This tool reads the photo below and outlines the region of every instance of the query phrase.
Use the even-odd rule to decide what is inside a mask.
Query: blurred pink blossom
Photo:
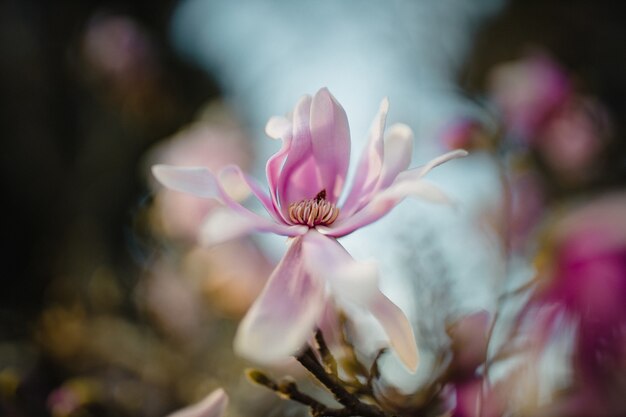
[[[460,149],[468,149],[485,148],[490,146],[489,138],[484,126],[476,120],[467,118],[462,118],[448,123],[443,129],[440,135],[440,141],[444,148],[449,150]]]
[[[520,60],[502,64],[493,69],[488,80],[490,95],[502,113],[506,127],[520,140],[526,143],[532,142],[535,138],[537,132],[545,122],[568,98],[572,89],[571,84],[565,72],[559,65],[546,55],[537,54]]]
[[[249,166],[251,162],[251,150],[245,133],[233,121],[229,121],[226,115],[220,115],[220,109],[212,108],[207,111],[215,120],[199,120],[175,135],[171,138],[154,149],[149,159],[154,163],[182,166],[204,166],[213,171],[219,171],[222,167],[233,164],[245,167]],[[204,219],[211,210],[219,206],[215,200],[199,199],[194,196],[166,189],[159,189],[156,199],[155,221],[162,231],[170,237],[193,241],[197,240],[197,232]]]
[[[610,124],[607,112],[599,102],[586,98],[577,98],[570,100],[558,109],[546,123],[538,135],[536,146],[543,159],[552,171],[559,176],[561,180],[570,183],[580,182],[588,179],[597,173],[595,169],[601,153],[605,148],[610,132]]]
[[[621,394],[626,387],[626,335],[626,241],[626,194],[620,193],[605,196],[575,210],[558,223],[552,238],[551,260],[548,266],[542,270],[544,280],[527,305],[520,319],[533,322],[539,330],[536,340],[540,346],[548,345],[565,321],[575,326],[575,334],[572,359],[577,393],[566,402],[566,406],[577,415],[615,415],[626,412]]]
[[[295,354],[304,346],[322,316],[329,291],[340,298],[370,311],[382,325],[393,347],[405,365],[413,371],[418,365],[417,347],[411,326],[403,312],[378,289],[378,270],[373,262],[356,262],[336,240],[381,218],[407,196],[415,196],[438,202],[448,201],[445,196],[436,186],[422,179],[432,168],[451,159],[466,155],[465,151],[455,151],[436,158],[421,168],[408,170],[412,151],[412,132],[408,126],[399,124],[392,126],[383,138],[388,102],[384,99],[372,126],[369,142],[357,167],[355,179],[342,205],[337,205],[347,175],[350,152],[350,136],[346,113],[326,88],[321,90],[313,97],[305,96],[297,103],[291,118],[273,117],[267,124],[266,131],[271,138],[282,139],[282,148],[268,160],[266,168],[270,194],[236,166],[225,167],[216,176],[206,167],[188,168],[160,165],[153,167],[153,173],[166,187],[221,201],[225,207],[213,211],[202,231],[203,241],[208,244],[217,243],[255,231],[270,232],[290,237],[288,250],[272,274],[265,288],[240,324],[234,346],[242,355],[259,362],[277,362]],[[262,217],[239,204],[224,189],[224,181],[233,177],[241,180],[258,199],[271,218]]]
[[[170,414],[165,417],[223,417],[228,404],[228,395],[220,388],[212,392],[199,402]]]

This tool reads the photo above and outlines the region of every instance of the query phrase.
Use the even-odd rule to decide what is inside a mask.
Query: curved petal
[[[382,326],[390,341],[391,346],[397,353],[400,359],[411,372],[415,372],[419,363],[419,355],[415,338],[412,328],[408,319],[402,310],[386,297],[383,293],[379,291],[371,302],[368,307],[371,312]]]
[[[312,230],[303,236],[302,253],[305,269],[312,275],[321,280],[325,279],[339,300],[345,299],[371,311],[383,327],[390,340],[391,347],[395,350],[402,361],[411,371],[416,371],[418,360],[417,347],[411,326],[404,313],[383,294],[378,287],[378,271],[375,262],[357,262],[349,254],[334,238],[330,238]]]
[[[206,168],[202,167],[178,167],[160,164],[152,166],[152,173],[162,184],[169,188],[177,191],[189,193],[204,198],[212,198],[219,199],[219,188],[216,177]]]
[[[235,165],[230,165],[223,168],[220,172],[220,181],[223,183],[227,176],[233,176],[244,182],[247,187],[256,197],[261,203],[269,214],[278,222],[286,223],[283,219],[280,211],[276,209],[270,197],[266,193],[258,182],[253,178],[244,173],[241,168]]]
[[[430,161],[422,166],[405,171],[399,174],[397,179],[400,181],[409,180],[415,180],[419,179],[423,177],[434,168],[450,160],[458,158],[467,156],[468,152],[464,150],[460,149],[446,153],[435,158]]]
[[[381,169],[381,174],[374,193],[378,190],[386,188],[395,180],[399,173],[406,170],[410,165],[413,149],[413,133],[411,128],[407,125],[398,123],[393,125],[387,130],[384,140],[384,154],[383,163]]]
[[[282,167],[291,148],[291,130],[282,139],[282,146],[277,152],[268,159],[266,166],[266,175],[270,192],[271,199],[276,212],[281,215],[284,222],[287,222],[288,216],[281,210],[278,193],[278,184]]]
[[[264,289],[240,324],[235,339],[235,350],[241,355],[255,362],[271,364],[282,361],[295,354],[301,349],[312,334],[325,306],[325,292],[324,283],[319,281],[306,272],[302,260],[302,238],[295,238],[287,252],[274,271]]]
[[[344,203],[343,202],[341,217],[350,216],[361,204],[361,199],[363,195],[368,194],[375,186],[378,181],[383,162],[383,136],[389,104],[389,100],[385,98],[381,103],[370,129],[368,143],[362,153],[357,167],[352,185]]]
[[[257,215],[251,211],[247,213],[235,211],[227,207],[220,207],[211,211],[201,227],[200,232],[200,243],[205,246],[209,246],[221,243],[256,232],[267,232],[290,237],[298,236],[307,232],[308,227],[300,225],[289,225],[281,224]]]
[[[290,120],[286,117],[282,116],[272,116],[268,121],[265,128],[265,131],[268,136],[274,139],[284,139],[291,135],[292,124]]]
[[[411,196],[419,198],[436,203],[450,203],[449,197],[434,184],[425,180],[419,179],[417,180],[397,181],[390,187],[378,193],[369,204],[350,217],[336,222],[329,227],[323,226],[318,226],[317,230],[321,233],[329,236],[338,237],[344,236],[356,230],[372,223],[379,219],[388,213],[405,198]]]
[[[314,230],[311,230],[303,236],[302,252],[305,269],[312,275],[320,280],[326,280],[334,293],[352,302],[362,306],[368,305],[378,291],[378,271],[375,262],[370,261],[360,262],[355,261],[349,254],[334,238],[325,236]]]
[[[261,216],[251,211],[236,201],[226,192],[218,179],[207,168],[185,168],[162,165],[153,166],[153,171],[156,177],[165,185],[176,190],[190,193],[207,198],[215,198],[227,206],[224,210],[217,210],[207,220],[201,231],[201,241],[205,244],[211,244],[225,241],[255,231],[266,231],[288,236],[302,235],[307,229],[302,226],[291,226],[286,223],[279,223]],[[245,176],[242,178],[245,183],[271,214],[275,214],[269,204],[269,199],[255,183]],[[221,173],[243,175],[239,168],[235,166],[230,166],[223,169]]]
[[[344,110],[327,89],[323,88],[318,91],[314,97],[311,105],[310,122],[311,142],[313,154],[321,177],[322,187],[326,190],[327,200],[335,204],[343,188],[348,168],[350,156],[350,132],[347,117]]]
[[[278,179],[277,188],[277,194],[282,213],[287,218],[288,204],[303,200],[314,198],[323,188],[320,174],[312,150],[310,126],[310,113],[312,100],[310,96],[305,96],[297,103],[293,116],[293,129],[291,145]]]
[[[214,391],[204,398],[204,399],[197,403],[170,414],[165,417],[221,417],[224,415],[228,402],[228,397],[223,389],[219,388]]]

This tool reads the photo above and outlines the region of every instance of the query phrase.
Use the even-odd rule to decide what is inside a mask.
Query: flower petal
[[[308,226],[281,224],[257,215],[252,212],[233,211],[230,207],[219,207],[212,210],[201,227],[200,232],[200,243],[205,246],[210,246],[221,243],[256,232],[267,232],[290,237],[298,236],[304,234],[308,230]]]
[[[435,158],[422,167],[411,170],[400,172],[389,187],[378,191],[365,206],[348,217],[340,218],[329,227],[318,226],[317,230],[321,233],[329,236],[338,237],[344,236],[379,219],[385,215],[405,198],[409,196],[417,197],[434,203],[451,203],[450,199],[434,184],[421,178],[435,167],[449,160],[467,155],[465,150],[456,150]]]
[[[402,310],[386,297],[383,293],[379,291],[369,305],[369,309],[382,326],[390,341],[391,346],[396,352],[401,360],[411,372],[415,372],[419,363],[419,355],[415,338],[410,322]]]
[[[244,182],[247,187],[256,197],[261,203],[269,214],[278,222],[285,223],[279,210],[274,205],[270,197],[266,193],[258,182],[253,178],[244,173],[241,168],[235,165],[230,165],[223,168],[220,172],[220,179],[223,184],[225,177],[232,176]]]
[[[352,186],[346,199],[342,206],[342,212],[340,217],[349,216],[361,206],[361,200],[362,196],[368,194],[375,186],[378,181],[383,162],[383,136],[389,103],[386,97],[381,103],[370,129],[368,143],[361,155],[355,174]]]
[[[282,138],[282,145],[280,149],[268,159],[266,166],[266,174],[272,202],[276,212],[281,215],[283,221],[287,222],[288,217],[285,211],[281,210],[278,193],[278,185],[283,164],[291,148],[291,130]]]
[[[271,232],[287,236],[295,236],[303,234],[307,228],[303,226],[292,226],[279,220],[274,221],[261,216],[251,211],[230,197],[216,177],[207,168],[185,168],[162,165],[153,166],[153,171],[156,177],[165,185],[176,190],[190,193],[207,198],[214,198],[225,204],[227,208],[217,209],[210,215],[201,229],[201,242],[208,245],[223,242],[246,234],[255,231]],[[238,175],[270,213],[276,218],[277,215],[267,196],[254,181],[244,175],[237,166],[228,166],[221,171],[221,175]]]
[[[410,165],[413,149],[413,133],[411,128],[407,125],[398,123],[391,126],[386,132],[384,142],[384,155],[380,178],[375,189],[378,190],[386,188],[393,182],[400,172],[405,171]]]
[[[189,193],[204,198],[219,198],[219,193],[217,181],[215,177],[207,168],[199,167],[178,167],[158,164],[152,167],[153,175],[164,185],[169,188],[177,191]]]
[[[228,402],[228,397],[223,389],[219,388],[214,391],[204,398],[204,399],[197,403],[170,414],[165,417],[221,417],[224,415]]]
[[[423,177],[434,168],[450,160],[458,158],[467,156],[468,152],[464,150],[460,149],[446,153],[435,158],[430,161],[422,166],[405,171],[399,174],[397,179],[400,181],[407,180],[415,180]]]
[[[266,125],[265,130],[266,134],[270,137],[274,139],[284,139],[287,137],[291,136],[292,123],[287,117],[281,116],[274,116],[269,119]]]
[[[375,262],[370,261],[360,262],[355,261],[343,247],[333,238],[321,234],[315,230],[311,230],[303,236],[302,254],[306,270],[320,281],[326,280],[335,294],[361,306],[366,306],[378,291],[378,272]]]
[[[390,187],[378,193],[366,206],[350,217],[336,222],[329,227],[322,226],[318,226],[317,230],[321,233],[329,236],[338,237],[344,236],[358,229],[368,225],[379,219],[388,213],[405,198],[411,196],[420,198],[435,203],[450,203],[449,198],[434,184],[422,179],[415,180],[411,180],[405,181],[397,181]]]
[[[405,365],[412,371],[416,370],[418,360],[417,347],[411,326],[404,313],[383,294],[378,287],[378,271],[375,262],[356,262],[343,247],[334,239],[323,235],[312,229],[302,239],[302,252],[305,268],[309,273],[320,280],[327,280],[334,294],[340,300],[347,300],[371,311],[381,324],[390,340],[391,345]]]
[[[311,105],[310,122],[311,142],[313,154],[321,177],[322,185],[326,192],[326,199],[332,203],[336,203],[344,185],[350,158],[350,132],[347,117],[344,110],[327,89],[323,87],[314,97]]]
[[[310,112],[312,100],[310,96],[305,96],[297,103],[293,116],[293,129],[291,145],[276,186],[279,203],[284,217],[288,218],[287,212],[289,204],[306,199],[314,198],[323,188],[320,173],[313,154],[311,141],[310,122]]]
[[[308,274],[302,261],[302,238],[295,238],[287,252],[274,271],[264,289],[240,324],[235,339],[235,350],[241,355],[256,362],[269,364],[282,361],[295,354],[301,349],[312,334],[318,320],[323,311],[325,303],[325,291],[324,284]]]

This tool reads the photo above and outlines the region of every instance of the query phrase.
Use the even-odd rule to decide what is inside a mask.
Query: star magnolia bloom
[[[184,168],[158,165],[153,168],[154,175],[166,186],[202,197],[219,199],[224,205],[222,209],[211,214],[202,230],[202,239],[209,245],[256,231],[270,232],[293,238],[286,253],[272,274],[262,293],[239,325],[234,347],[240,354],[258,362],[275,362],[297,353],[311,335],[322,314],[327,297],[332,293],[338,301],[352,303],[370,311],[381,324],[398,356],[409,369],[415,370],[418,363],[416,342],[409,322],[404,313],[379,290],[377,269],[373,262],[356,262],[336,240],[382,217],[407,196],[416,196],[439,202],[448,201],[441,190],[421,178],[437,165],[468,153],[459,150],[445,154],[416,169],[408,170],[412,149],[412,130],[405,125],[398,124],[391,127],[383,138],[388,102],[383,100],[370,132],[369,142],[357,167],[354,181],[342,204],[337,204],[347,176],[350,153],[350,134],[345,111],[325,87],[313,97],[305,96],[298,102],[291,117],[272,117],[265,128],[270,137],[282,140],[282,147],[268,160],[266,168],[269,196],[257,182],[235,166],[226,167],[216,176],[205,168]],[[234,177],[244,182],[265,208],[271,218],[261,216],[247,209],[228,195],[222,183]]]
[[[167,417],[221,417],[224,415],[228,402],[228,397],[222,388],[218,388],[199,402],[191,405],[166,416]]]

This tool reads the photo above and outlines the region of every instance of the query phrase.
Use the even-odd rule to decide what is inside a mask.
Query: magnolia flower
[[[257,362],[274,363],[297,353],[311,336],[331,295],[337,301],[351,303],[371,312],[381,324],[398,356],[409,369],[415,370],[418,363],[417,347],[410,323],[402,311],[379,290],[377,269],[373,262],[356,262],[336,240],[381,218],[407,196],[416,196],[439,202],[447,201],[445,195],[436,187],[421,178],[433,168],[450,159],[465,155],[466,151],[454,151],[434,159],[420,168],[408,170],[412,149],[412,130],[404,124],[391,126],[383,140],[388,101],[383,100],[370,132],[369,142],[358,164],[352,186],[340,205],[339,198],[344,187],[350,157],[350,134],[345,111],[325,87],[313,97],[305,96],[298,102],[291,117],[272,117],[265,128],[270,137],[282,140],[282,147],[268,160],[266,168],[269,196],[256,181],[245,174],[236,166],[225,167],[217,176],[205,168],[184,168],[160,165],[153,167],[153,173],[163,184],[170,188],[221,201],[225,207],[210,214],[202,230],[202,240],[209,245],[256,231],[269,232],[290,237],[289,248],[273,272],[261,294],[250,309],[240,325],[235,340],[235,348],[242,355]],[[238,178],[247,185],[269,214],[269,218],[254,213],[236,201],[224,190],[223,182]]]
[[[211,393],[198,403],[194,404],[170,414],[165,417],[221,417],[224,415],[228,402],[228,396],[220,387]]]

